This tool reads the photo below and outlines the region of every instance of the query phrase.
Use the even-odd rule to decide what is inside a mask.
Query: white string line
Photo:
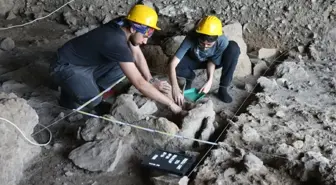
[[[82,109],[93,101],[95,100],[111,89],[120,82],[125,79],[125,76],[123,76],[123,77],[119,79],[119,80],[103,91],[91,99],[84,103],[84,104],[77,108],[75,112],[73,109],[69,114],[58,120],[57,120],[51,124],[47,126],[43,129],[42,129],[37,132],[33,134],[33,136],[37,134],[38,133],[42,132],[46,128],[48,128],[56,124],[62,120],[70,116],[75,113],[76,113],[76,111],[80,111]]]
[[[188,175],[189,178],[190,176],[193,172],[200,164],[208,154],[213,148],[215,146],[211,146],[199,161],[193,169],[193,171],[192,169]],[[271,62],[271,64],[264,73],[263,75],[267,73],[267,72],[270,68],[274,62],[275,61],[282,56],[288,53],[290,51],[288,50],[287,50],[281,54]],[[242,103],[233,116],[231,116],[230,120],[236,116],[240,110],[247,100],[251,94],[250,95],[246,97]],[[224,132],[225,132],[229,125],[230,124],[227,124],[215,141],[216,144],[220,138]],[[255,88],[256,88],[258,84],[256,84],[252,90],[252,92],[253,92]]]
[[[23,24],[11,26],[2,28],[0,28],[0,31],[6,30],[14,28],[21,27],[31,24],[39,20],[40,20],[44,19],[50,16],[61,9],[74,1],[76,0],[70,0],[70,1],[66,3],[52,12],[45,16],[38,18],[37,18],[34,20]]]
[[[52,134],[50,130],[43,125],[41,124],[37,124],[45,128],[49,133],[49,139],[46,143],[42,144],[37,143],[29,139],[21,129],[15,124],[7,119],[0,117],[0,120],[2,120],[10,124],[14,127],[15,127],[16,130],[18,130],[25,140],[32,144],[32,145],[39,146],[46,146],[51,142],[52,138]]]

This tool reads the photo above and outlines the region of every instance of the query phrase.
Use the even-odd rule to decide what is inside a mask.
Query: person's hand
[[[169,107],[174,114],[178,114],[182,112],[182,108],[176,104],[174,103],[172,103],[172,105],[171,103]]]
[[[171,86],[167,81],[163,81],[157,80],[153,82],[153,86],[161,92],[167,94],[170,92],[171,92]]]
[[[212,82],[211,81],[207,81],[199,91],[199,93],[203,93],[207,94],[210,90],[212,85]]]
[[[183,96],[179,87],[177,86],[178,87],[173,87],[172,90],[172,95],[174,100],[177,104],[181,106],[182,105],[183,105],[184,100],[184,96]]]

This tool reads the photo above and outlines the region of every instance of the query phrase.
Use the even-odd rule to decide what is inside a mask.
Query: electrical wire
[[[45,144],[40,144],[30,140],[18,126],[12,122],[7,119],[6,119],[2,117],[0,117],[0,120],[2,120],[10,124],[17,129],[24,138],[27,141],[33,145],[38,146],[46,146],[51,142],[52,138],[52,134],[50,130],[46,127],[44,125],[38,124],[39,125],[45,128],[49,133],[49,138],[48,142],[44,143]]]
[[[23,27],[27,25],[32,24],[37,21],[40,20],[44,19],[50,16],[55,13],[61,9],[74,1],[76,0],[70,0],[70,1],[64,4],[60,7],[55,10],[47,15],[39,18],[37,18],[29,22],[22,24],[12,26],[1,28],[0,27],[0,31],[2,31],[10,29],[19,27]]]

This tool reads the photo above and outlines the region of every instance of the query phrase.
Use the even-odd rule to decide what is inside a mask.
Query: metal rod
[[[103,91],[96,96],[91,99],[76,109],[74,110],[77,111],[78,111],[82,109],[89,104],[98,98],[111,89],[116,85],[121,82],[121,81],[125,79],[125,76],[122,77],[122,78],[117,81],[108,88]]]

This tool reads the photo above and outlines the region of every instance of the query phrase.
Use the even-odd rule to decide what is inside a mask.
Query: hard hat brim
[[[155,27],[151,27],[154,29],[160,31],[162,29],[156,26]]]
[[[198,30],[195,31],[198,33],[199,33],[211,36],[219,36],[223,35],[223,33],[219,33],[213,34],[206,33]]]

